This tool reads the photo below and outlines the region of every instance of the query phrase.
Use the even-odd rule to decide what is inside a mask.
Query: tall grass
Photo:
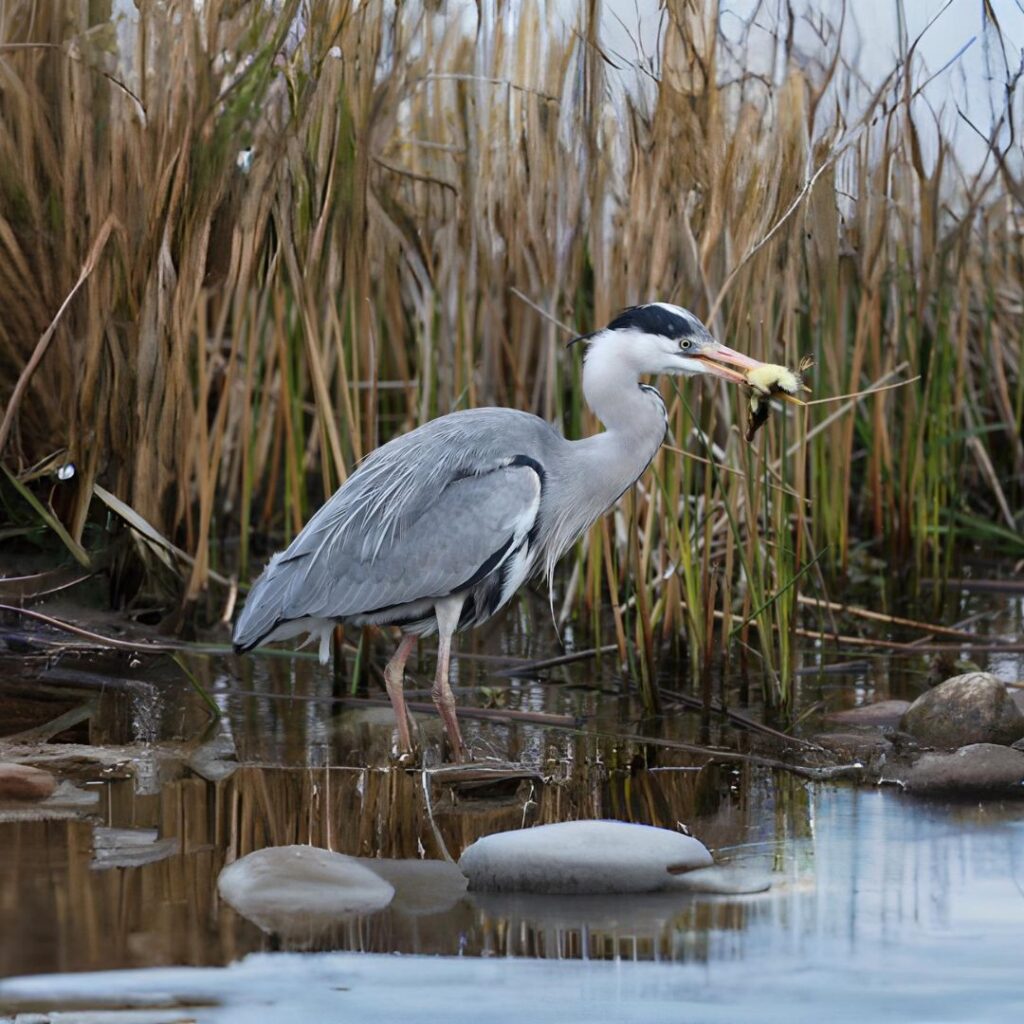
[[[933,159],[922,157],[917,89],[924,73],[910,44],[888,80],[849,124],[836,98],[860,87],[841,59],[809,62],[781,24],[769,64],[744,32],[723,39],[715,5],[670,2],[652,64],[623,95],[599,38],[596,5],[584,5],[572,30],[553,23],[539,1],[467,15],[386,3],[140,0],[137,12],[114,20],[111,5],[7,0],[0,16],[0,457],[54,506],[75,542],[106,513],[93,494],[100,482],[188,554],[179,591],[186,610],[205,601],[213,571],[256,573],[268,541],[288,538],[369,450],[388,437],[453,408],[493,403],[533,410],[577,434],[598,428],[580,400],[578,356],[565,352],[556,319],[589,330],[627,303],[658,297],[689,305],[729,344],[775,362],[814,356],[817,394],[847,394],[894,373],[922,378],[912,387],[772,421],[752,446],[742,438],[745,396],[716,387],[665,388],[676,451],[662,450],[632,501],[582,543],[570,583],[570,607],[595,608],[611,595],[619,644],[635,639],[647,681],[662,641],[681,639],[695,668],[707,667],[718,646],[761,661],[771,700],[788,697],[798,589],[847,570],[854,541],[866,540],[911,574],[942,574],[959,541],[1018,538],[1024,472],[1021,206],[1024,184],[1010,152],[969,173],[940,129]],[[55,485],[37,469],[72,461],[74,482]],[[1005,119],[1011,124],[1020,106],[1008,68]]]

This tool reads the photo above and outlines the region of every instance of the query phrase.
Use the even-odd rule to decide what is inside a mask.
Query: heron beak
[[[768,365],[751,357],[729,348],[717,341],[703,349],[694,357],[707,364],[706,372],[733,383],[748,384],[747,374],[752,370]],[[800,399],[780,390],[773,397],[798,405],[804,404]]]

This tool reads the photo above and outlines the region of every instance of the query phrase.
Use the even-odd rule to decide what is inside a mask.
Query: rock
[[[598,821],[565,822],[493,834],[477,841],[465,850],[458,864],[468,878],[471,890],[572,894],[625,893],[651,892],[668,886],[674,874],[712,865],[711,853],[696,839],[670,830],[619,821]]]
[[[1008,691],[1012,700],[1020,711],[1024,714],[1024,684],[1018,682],[1015,686],[1008,687]]]
[[[921,794],[1005,795],[1024,795],[1024,752],[996,744],[980,743],[965,746],[951,753],[926,753],[905,772],[900,780],[908,791]]]
[[[839,732],[819,734],[812,737],[813,742],[852,761],[868,762],[884,756],[893,750],[892,742],[877,730],[859,731],[861,732]]]
[[[767,873],[747,870],[740,868],[714,865],[710,867],[696,869],[674,878],[671,884],[672,889],[705,894],[734,895],[761,893],[770,889],[772,884],[771,876]]]
[[[380,910],[391,902],[396,892],[391,885],[354,858],[311,846],[293,845],[266,848],[247,855],[222,870],[218,880],[219,893],[238,913],[257,924],[263,931],[291,938],[314,935],[340,920]]]
[[[391,909],[415,916],[445,912],[465,896],[468,884],[467,878],[454,864],[439,860],[358,858],[358,863],[365,866],[394,888],[394,896]]]
[[[824,719],[828,722],[850,726],[897,727],[901,718],[911,705],[905,700],[885,700],[854,708],[827,714]]]
[[[901,728],[923,744],[942,749],[951,749],[973,744],[991,743],[1008,745],[1024,735],[1024,716],[1011,698],[1004,683],[987,673],[974,672],[952,678],[920,696],[905,713],[901,721]]]
[[[0,763],[0,799],[33,800],[41,800],[50,797],[56,789],[56,781],[53,775],[45,770],[22,764],[8,763]]]

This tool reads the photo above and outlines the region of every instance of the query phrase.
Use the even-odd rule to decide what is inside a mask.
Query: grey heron
[[[657,389],[640,381],[643,376],[711,374],[741,384],[747,373],[764,365],[717,342],[695,315],[680,306],[657,302],[625,309],[604,328],[574,340],[586,343],[582,380],[584,397],[606,430],[579,440],[568,440],[541,417],[508,408],[479,408],[446,414],[392,440],[371,453],[283,551],[274,555],[252,588],[233,632],[236,652],[306,633],[319,640],[320,661],[327,663],[333,629],[337,623],[399,627],[401,639],[385,670],[385,686],[395,712],[400,750],[412,750],[403,689],[404,667],[419,636],[438,634],[438,654],[432,694],[457,760],[464,750],[448,675],[454,633],[479,625],[495,614],[533,574],[543,570],[550,576],[559,558],[644,472],[665,438],[668,414]]]

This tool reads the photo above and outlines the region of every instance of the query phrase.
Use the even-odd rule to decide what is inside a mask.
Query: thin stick
[[[200,653],[196,648],[157,642],[146,641],[135,643],[119,640],[99,634],[34,610],[0,603],[0,612],[4,611],[30,618],[64,631],[87,638],[100,646],[135,652],[169,653],[185,650],[191,650]]]
[[[781,588],[738,625],[731,630],[729,636],[731,641],[742,629],[760,616],[762,612],[771,606],[784,594],[798,582],[800,578],[818,562],[828,550],[827,544],[815,556],[811,561],[807,563]]]
[[[723,471],[733,474],[742,479],[747,479],[747,475],[743,471],[695,454],[671,445],[663,444],[662,448],[692,460],[697,461]],[[772,483],[766,484],[770,489],[782,492],[798,500],[804,501],[808,504],[813,504],[810,499],[783,485]]]
[[[1004,579],[1006,580],[994,579],[950,578],[945,580],[929,578],[925,578],[920,581],[925,585],[961,589],[971,592],[988,593],[1024,593],[1024,580]]]
[[[90,63],[61,45],[50,43],[34,42],[32,43],[8,43],[0,45],[0,51],[47,49],[60,51],[68,60],[80,63],[85,67],[101,75],[113,84],[129,97],[136,105],[142,117],[143,125],[147,125],[147,112],[141,100],[125,83],[104,70]]]
[[[571,327],[559,320],[549,313],[514,286],[510,286],[510,292],[532,308],[546,319],[570,335],[575,335],[577,332]]]
[[[541,660],[514,665],[508,668],[499,670],[493,674],[497,676],[509,676],[514,677],[531,675],[538,671],[567,664],[586,659],[600,657],[607,653],[618,652],[618,644],[609,644],[603,646]]]
[[[27,363],[21,373],[9,400],[3,419],[0,423],[0,453],[4,449],[18,408],[34,373],[45,354],[63,316],[75,296],[92,272],[114,228],[120,226],[116,217],[112,213],[103,223],[81,269],[78,279],[61,304],[49,325],[40,337]]]
[[[0,577],[0,600],[34,600],[67,589],[92,578],[93,572],[84,572],[76,569],[60,568],[30,575],[15,577]]]
[[[852,137],[842,146],[838,147],[831,153],[805,182],[803,187],[794,200],[762,238],[752,246],[726,277],[716,297],[711,305],[707,319],[709,324],[715,319],[727,292],[740,272],[764,246],[768,244],[810,194],[820,177],[853,142]],[[857,134],[864,128],[861,126]]]
[[[736,726],[806,748],[823,749],[818,745],[806,740],[793,736],[760,722],[755,719],[740,712],[729,709],[718,700],[713,698],[707,704],[702,698],[660,687],[660,691],[667,703],[703,712],[709,709],[715,714],[724,716]]]
[[[841,395],[831,396],[803,402],[807,407],[851,399],[855,400],[865,396],[899,388],[913,383],[921,379],[921,374],[909,379],[878,387],[873,386],[858,392]]]
[[[604,733],[587,731],[587,735],[602,736],[640,744],[687,752],[707,757],[711,761],[727,761],[749,763],[786,771],[809,778],[818,779],[835,778],[844,773],[861,770],[859,765],[840,765],[818,768],[803,766],[761,756],[732,750],[712,748],[685,742],[627,733]]]
[[[965,641],[961,643],[907,643],[850,636],[826,632],[797,628],[795,634],[804,637],[862,647],[878,647],[890,651],[910,654],[954,652],[975,653],[1024,653],[1024,642],[1016,642],[984,644],[972,643]]]
[[[812,438],[826,429],[834,422],[839,419],[855,406],[856,401],[848,401],[845,405],[829,414],[826,418],[807,431],[803,438],[794,443],[785,453],[786,457],[792,456],[808,443]],[[909,362],[905,361],[900,365],[884,374],[871,385],[872,389],[877,388],[890,378],[901,372],[909,366]],[[773,463],[773,468],[777,468],[781,464],[782,456]]]
[[[974,641],[980,639],[978,634],[949,627],[945,627],[906,618],[873,611],[863,608],[812,597],[808,595],[799,595],[798,600],[801,604],[826,607],[830,610],[843,612],[860,618],[918,629],[928,632]]]

